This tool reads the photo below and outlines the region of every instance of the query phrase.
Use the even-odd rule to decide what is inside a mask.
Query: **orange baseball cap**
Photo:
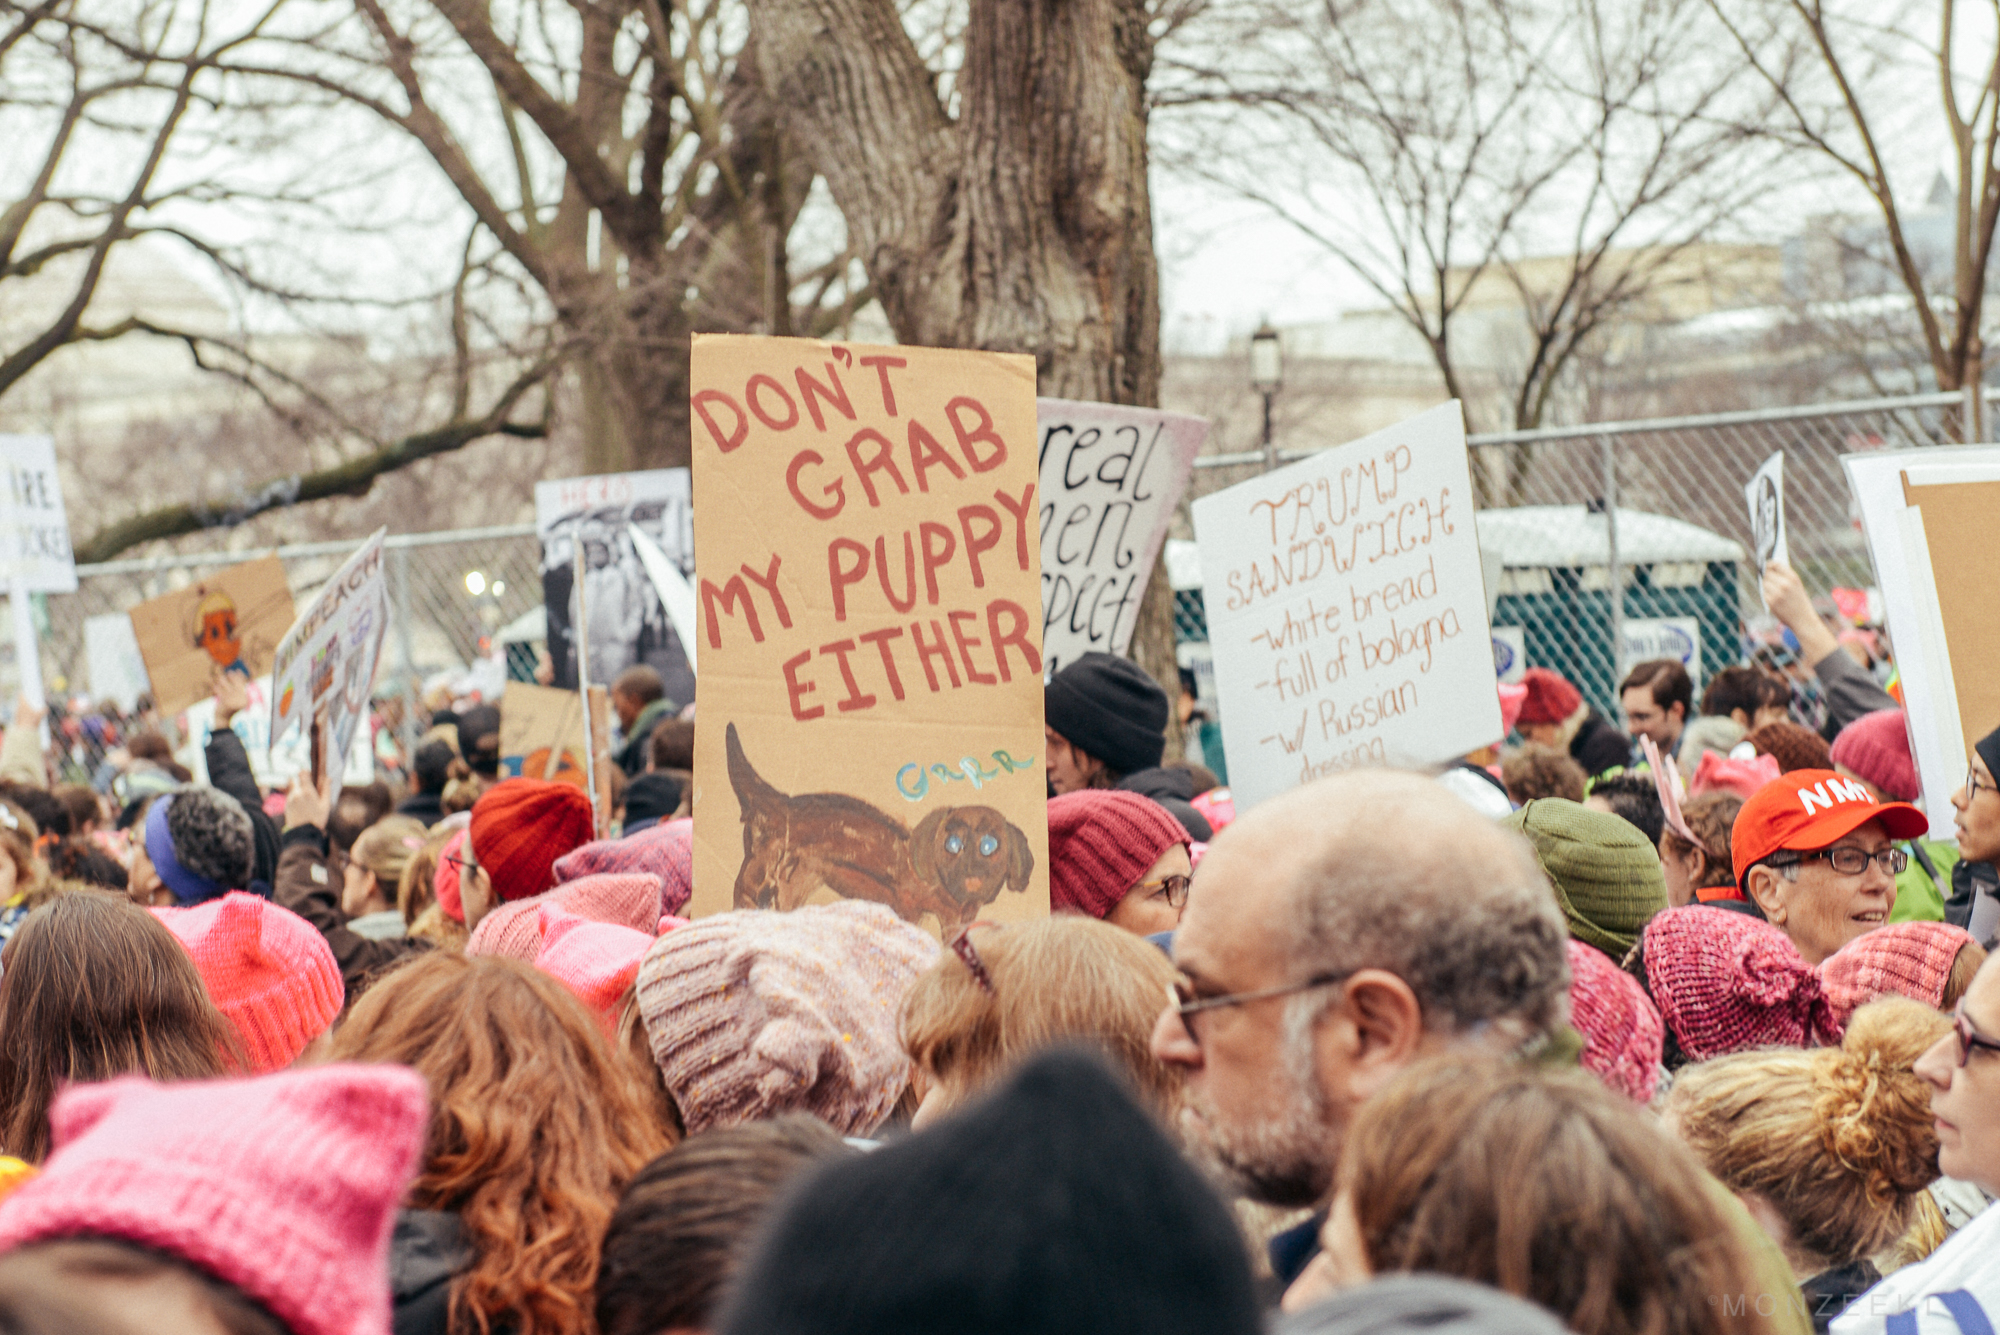
[[[1892,840],[1919,838],[1929,830],[1929,819],[1916,807],[1904,802],[1876,803],[1861,784],[1830,771],[1809,769],[1789,772],[1762,787],[1743,804],[1732,830],[1732,860],[1739,887],[1749,866],[1781,850],[1814,851],[1827,847],[1869,821],[1880,821]]]

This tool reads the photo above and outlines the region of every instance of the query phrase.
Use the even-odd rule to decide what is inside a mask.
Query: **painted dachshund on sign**
[[[930,913],[946,935],[972,922],[1004,889],[1025,890],[1034,864],[1026,836],[990,806],[952,806],[930,812],[913,831],[867,802],[845,794],[821,793],[787,796],[768,783],[751,767],[733,722],[726,729],[727,769],[741,808],[744,831],[744,857],[734,888],[736,908],[794,910],[824,885],[843,897],[881,902],[914,924]]]

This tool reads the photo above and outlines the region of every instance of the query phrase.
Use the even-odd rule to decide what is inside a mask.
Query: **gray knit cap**
[[[253,877],[255,865],[254,831],[251,819],[237,799],[211,786],[189,785],[178,789],[165,816],[175,858],[186,871],[226,888],[246,888]]]

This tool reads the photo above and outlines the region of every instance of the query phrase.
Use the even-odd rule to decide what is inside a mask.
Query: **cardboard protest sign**
[[[1764,570],[1773,561],[1790,565],[1786,526],[1783,471],[1784,453],[1778,450],[1763,462],[1744,489],[1750,518],[1755,569],[1760,582]]]
[[[52,439],[39,436],[0,435],[0,469],[5,469],[5,486],[0,488],[0,592],[15,587],[27,592],[75,592],[78,586]]]
[[[131,610],[131,623],[159,709],[175,714],[211,694],[211,674],[218,668],[255,677],[269,676],[277,644],[297,617],[283,563],[273,555],[210,573],[196,583],[141,604]]]
[[[1147,409],[1053,399],[1037,399],[1044,669],[1050,675],[1084,652],[1126,653],[1136,623],[1139,604],[1209,425],[1201,418]]]
[[[136,640],[130,618],[126,613],[107,613],[86,618],[84,625],[85,650],[91,696],[97,701],[109,701],[128,714],[134,710],[140,697],[150,691],[148,674]]]
[[[588,612],[589,680],[607,686],[625,669],[643,661],[661,673],[668,698],[683,704],[693,699],[695,684],[689,660],[628,533],[633,525],[649,535],[685,575],[692,572],[693,545],[689,472],[684,468],[540,481],[535,486],[536,522],[543,549],[542,574],[547,614],[547,645],[555,670],[554,686],[573,691],[579,683],[576,628],[578,544],[583,548]]]
[[[1193,510],[1204,566],[1204,590],[1232,789],[1239,811],[1311,779],[1360,765],[1442,763],[1501,737],[1493,637],[1488,621],[1460,405],[1452,401],[1396,426],[1196,501]]]
[[[500,768],[504,777],[526,777],[572,783],[581,788],[586,784],[586,756],[583,702],[580,693],[510,681],[500,701]]]
[[[305,729],[295,729],[274,747],[270,735],[271,678],[262,676],[249,684],[249,706],[231,720],[230,728],[241,738],[256,782],[264,789],[283,789],[300,773],[310,772],[311,762],[309,741]],[[193,772],[196,783],[209,782],[204,752],[214,730],[215,708],[212,695],[188,707],[179,717],[179,729],[185,741],[176,757]],[[358,727],[341,764],[336,764],[341,785],[370,782],[375,776],[374,755],[369,729]]]
[[[312,768],[325,769],[330,783],[330,800],[336,800],[344,779],[336,758],[347,754],[358,731],[365,731],[372,689],[389,618],[382,546],[387,529],[378,529],[314,596],[274,652],[270,736],[274,744],[284,742],[295,727],[304,729],[308,748],[318,746],[321,759]]]
[[[696,334],[691,361],[702,698],[697,716],[694,913],[749,907],[789,909],[838,897],[871,899],[949,935],[976,918],[1011,921],[1048,912],[1036,488],[1034,364],[1027,356]]]
[[[1858,453],[1842,457],[1864,528],[1903,685],[1910,740],[1933,837],[1951,838],[1954,826],[1950,796],[1964,781],[1971,743],[2000,725],[2000,694],[1993,689],[1990,658],[1979,657],[1993,648],[1990,618],[2000,613],[2000,592],[1987,572],[1984,552],[2000,513],[2000,448],[1968,447]]]

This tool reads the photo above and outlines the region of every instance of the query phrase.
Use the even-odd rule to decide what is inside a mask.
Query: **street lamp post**
[[[1266,320],[1250,337],[1250,376],[1252,388],[1261,395],[1263,402],[1263,423],[1262,438],[1266,471],[1276,468],[1278,461],[1273,431],[1273,404],[1275,396],[1281,386],[1282,357],[1280,335]]]

